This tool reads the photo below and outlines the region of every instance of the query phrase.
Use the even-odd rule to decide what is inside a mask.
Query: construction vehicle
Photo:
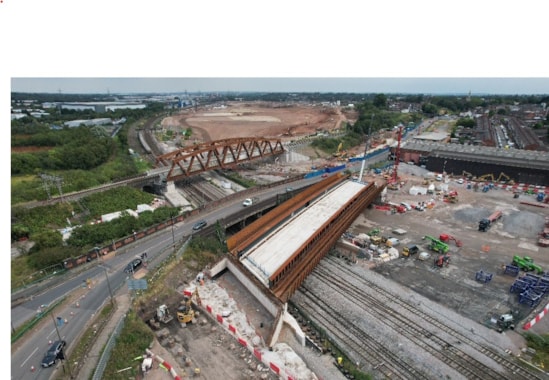
[[[382,237],[378,235],[374,235],[373,237],[372,235],[370,240],[372,244],[379,245],[382,243]]]
[[[185,299],[181,303],[177,310],[177,316],[178,320],[181,324],[185,325],[189,323],[194,323],[195,319],[195,311],[192,306],[192,300],[194,295],[197,305],[201,305],[201,301],[200,297],[198,293],[198,288],[195,288],[194,292],[189,296],[185,296]]]
[[[513,258],[512,264],[517,266],[522,270],[527,272],[530,271],[534,271],[538,274],[542,274],[544,273],[542,269],[539,265],[535,264],[532,258],[528,256],[521,257],[517,255],[516,254]]]
[[[454,191],[451,191],[446,194],[444,194],[444,200],[451,203],[457,203],[458,201],[458,195],[457,191],[453,190]]]
[[[514,330],[515,326],[514,322],[514,318],[512,314],[506,313],[508,314],[502,314],[497,320],[497,331],[501,333],[505,330],[510,329],[510,330]]]
[[[342,151],[343,142],[340,142],[337,148],[337,151],[334,153],[333,154],[334,157],[341,157],[345,151]]]
[[[446,254],[449,250],[449,245],[433,237],[427,235],[422,238],[430,241],[430,243],[428,247],[430,250],[444,254]]]
[[[484,181],[487,182],[494,182],[495,180],[494,175],[490,173],[491,174],[486,174],[478,177],[476,180],[480,182]]]
[[[463,245],[463,243],[459,240],[453,236],[446,234],[442,234],[439,236],[439,240],[445,243],[449,242],[450,241],[454,241],[457,247],[462,247]]]
[[[480,220],[478,230],[481,231],[486,232],[491,226],[494,223],[501,218],[503,214],[502,213],[501,211],[495,211],[488,217]]]
[[[496,181],[497,182],[504,182],[509,185],[514,185],[515,183],[515,181],[509,177],[509,176],[502,172],[501,172]]]
[[[173,317],[169,311],[167,305],[163,304],[158,307],[156,311],[156,319],[160,322],[167,324],[173,320]]]
[[[474,177],[474,175],[469,172],[465,171],[463,171],[462,173],[462,177],[463,176],[469,180],[472,180]]]
[[[450,261],[450,256],[447,252],[446,254],[440,255],[434,259],[434,266],[441,268],[444,266],[448,266]]]
[[[400,188],[400,182],[399,184],[400,179],[398,175],[398,169],[400,158],[400,153],[401,139],[403,126],[401,125],[398,130],[398,139],[397,146],[395,154],[395,162],[393,168],[393,172],[391,178],[388,180],[387,187],[390,190],[399,190]]]
[[[410,244],[410,245],[405,246],[402,251],[402,256],[407,257],[409,257],[417,253],[418,253],[419,249],[417,245]]]

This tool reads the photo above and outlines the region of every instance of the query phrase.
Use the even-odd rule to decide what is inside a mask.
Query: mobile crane
[[[449,250],[449,245],[433,237],[427,235],[422,238],[430,241],[430,243],[428,247],[430,250],[444,254],[446,254]]]

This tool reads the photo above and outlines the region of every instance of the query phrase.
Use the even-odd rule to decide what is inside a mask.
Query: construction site
[[[291,198],[269,214],[227,239],[228,256],[177,291],[192,299],[199,313],[209,315],[209,322],[227,331],[248,353],[256,368],[286,379],[351,378],[353,371],[370,374],[373,378],[542,379],[547,377],[538,363],[532,362],[522,332],[527,331],[542,334],[549,331],[547,319],[532,320],[544,310],[549,283],[545,270],[549,265],[546,255],[545,232],[549,225],[549,208],[544,187],[518,184],[509,177],[480,174],[449,175],[447,170],[436,173],[427,168],[402,162],[400,130],[394,166],[384,170],[358,171],[357,164],[341,165],[341,171],[326,171],[327,177]],[[169,324],[173,335],[187,334],[195,327],[183,322],[190,303],[175,313],[180,324]],[[310,161],[282,162],[278,166],[305,174],[310,172]],[[257,167],[242,176],[261,176],[262,169]],[[353,175],[343,174],[343,168],[352,171]]]

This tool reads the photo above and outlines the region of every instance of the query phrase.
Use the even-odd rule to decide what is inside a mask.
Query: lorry
[[[502,218],[502,212],[498,210],[494,212],[489,216],[480,220],[478,230],[481,231],[486,232],[491,226],[493,224],[497,221]]]

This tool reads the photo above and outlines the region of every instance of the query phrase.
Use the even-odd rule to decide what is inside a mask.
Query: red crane
[[[398,131],[398,139],[397,148],[395,154],[395,162],[393,170],[393,174],[391,179],[388,184],[388,188],[394,190],[398,190],[399,186],[398,167],[400,159],[400,147],[402,130],[403,126],[401,125],[400,124]]]

